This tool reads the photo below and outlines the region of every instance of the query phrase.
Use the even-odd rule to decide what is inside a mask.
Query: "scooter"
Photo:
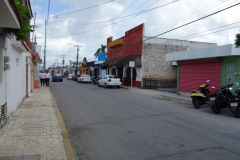
[[[194,90],[189,93],[191,93],[192,103],[196,109],[199,109],[201,105],[208,104],[209,104],[209,95],[210,91],[207,87],[211,85],[209,84],[202,84],[199,88],[198,90],[200,90],[200,91]],[[207,83],[211,81],[209,80],[207,80]]]
[[[236,89],[234,94],[231,92],[232,88],[229,88],[234,85],[232,84],[227,83],[229,84],[225,86],[222,86],[220,89],[221,93],[219,93],[215,94],[215,103],[211,93],[210,94],[210,105],[212,110],[215,114],[219,114],[221,113],[221,109],[229,108],[234,115],[238,118],[240,118],[240,88]],[[229,79],[229,83],[231,80],[232,79]],[[238,95],[233,95],[236,93]],[[238,82],[235,83],[238,85]]]
[[[98,83],[99,78],[96,78],[92,79],[92,81],[93,85],[97,85]]]

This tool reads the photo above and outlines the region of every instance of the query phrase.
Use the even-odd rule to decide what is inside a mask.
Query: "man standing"
[[[51,74],[49,73],[47,72],[49,71],[46,71],[45,78],[46,87],[49,87],[49,79],[51,78]]]
[[[42,70],[41,73],[39,75],[40,80],[41,84],[41,86],[44,86],[45,84],[45,72],[44,74]]]

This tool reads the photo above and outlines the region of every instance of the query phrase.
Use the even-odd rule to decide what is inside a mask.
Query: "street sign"
[[[135,67],[135,62],[133,61],[129,61],[129,67]]]
[[[131,67],[131,76],[130,74],[131,82],[131,87],[132,89],[132,85],[133,73],[133,67],[135,67],[135,62],[133,61],[129,61],[129,67]]]

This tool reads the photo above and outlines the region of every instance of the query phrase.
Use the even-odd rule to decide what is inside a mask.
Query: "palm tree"
[[[93,55],[96,57],[98,57],[98,53],[105,53],[106,51],[105,52],[106,46],[107,45],[101,45],[101,48],[97,49],[96,53]]]
[[[240,34],[238,34],[236,35],[235,46],[238,47],[240,46]]]

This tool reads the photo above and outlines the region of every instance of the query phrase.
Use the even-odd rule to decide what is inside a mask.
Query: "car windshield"
[[[114,75],[115,76],[109,75],[109,78],[118,78],[118,76]]]
[[[55,76],[61,76],[61,74],[55,74]]]
[[[82,77],[89,77],[89,75],[82,75]]]

